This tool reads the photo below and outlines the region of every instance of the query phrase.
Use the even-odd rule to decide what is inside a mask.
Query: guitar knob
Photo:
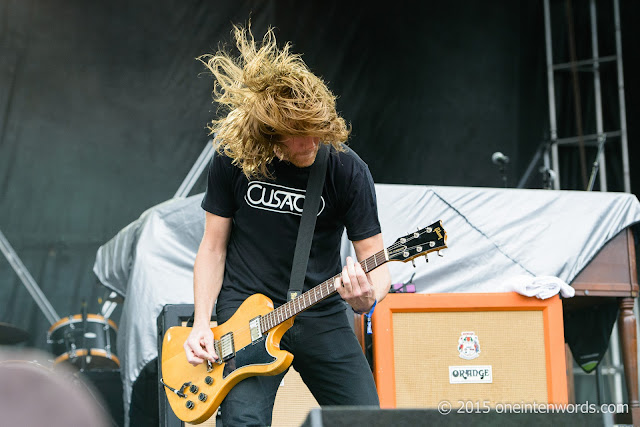
[[[199,388],[194,384],[192,385],[191,385],[189,389],[191,393],[195,394],[196,393],[198,392]]]
[[[211,385],[213,382],[213,378],[209,376],[208,375],[205,379],[205,383],[208,385]]]
[[[198,397],[199,400],[203,402],[205,402],[207,398],[207,395],[204,393],[200,393]]]
[[[195,403],[190,400],[189,399],[186,403],[186,407],[191,410],[192,409],[193,409],[195,405],[193,404]]]

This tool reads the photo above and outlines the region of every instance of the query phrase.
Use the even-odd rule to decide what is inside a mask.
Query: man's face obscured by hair
[[[281,141],[283,145],[282,149],[276,148],[276,155],[282,160],[288,161],[297,167],[309,167],[314,163],[319,147],[320,141],[320,137],[306,136],[284,136]]]

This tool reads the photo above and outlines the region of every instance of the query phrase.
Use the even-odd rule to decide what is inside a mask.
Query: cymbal
[[[29,338],[29,333],[26,331],[10,324],[6,323],[0,322],[0,345],[4,345],[15,344],[20,342],[25,341]]]

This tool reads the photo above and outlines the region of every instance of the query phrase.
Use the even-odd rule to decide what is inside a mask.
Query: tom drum
[[[79,368],[88,370],[97,369],[118,369],[120,364],[116,354],[116,340],[117,326],[112,320],[96,314],[87,314],[85,322],[81,313],[58,320],[49,330],[47,336],[47,341],[52,347],[52,353],[57,356],[55,360],[56,364],[66,362],[70,363]]]

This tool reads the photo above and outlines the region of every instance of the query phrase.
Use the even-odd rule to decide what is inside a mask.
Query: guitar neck
[[[261,318],[262,331],[266,332],[274,327],[298,314],[337,292],[335,288],[335,280],[341,277],[340,273],[318,285],[294,299],[282,305]],[[386,250],[383,250],[360,262],[365,273],[368,273],[376,268],[389,261]]]

